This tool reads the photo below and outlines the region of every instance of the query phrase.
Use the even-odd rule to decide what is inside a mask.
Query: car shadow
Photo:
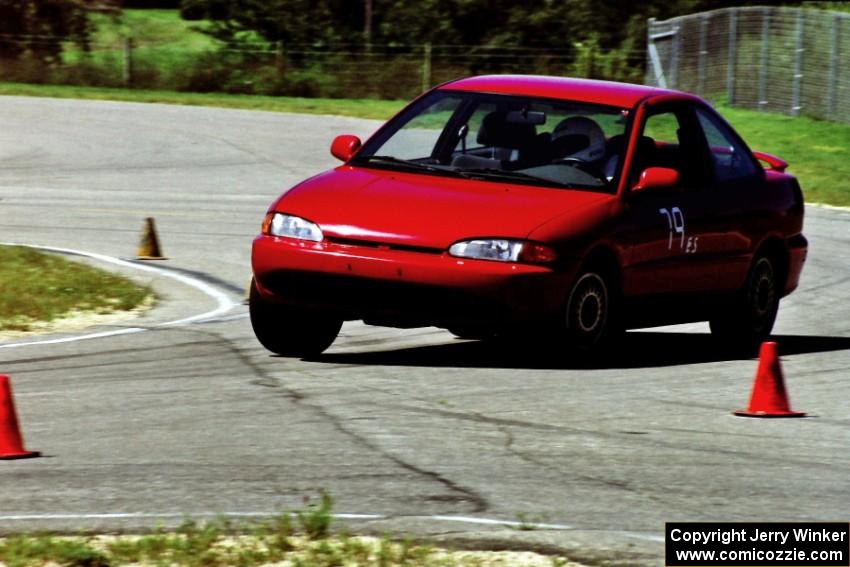
[[[720,348],[710,334],[637,331],[628,333],[624,343],[602,356],[590,360],[554,354],[545,347],[496,341],[457,341],[444,344],[419,346],[394,350],[351,353],[326,353],[312,360],[319,363],[396,366],[525,369],[618,369],[660,367],[734,360],[748,360],[755,356]],[[799,354],[850,350],[850,337],[830,336],[778,335],[770,339],[778,343],[779,356]]]

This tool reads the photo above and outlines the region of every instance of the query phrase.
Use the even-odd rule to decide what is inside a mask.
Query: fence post
[[[769,41],[770,17],[769,8],[763,8],[762,33],[762,43],[761,58],[759,74],[758,110],[763,111],[767,103],[767,72]]]
[[[646,57],[644,83],[649,85],[650,73],[654,71],[657,75],[657,71],[654,67],[652,56],[652,41],[653,29],[657,18],[652,17],[647,19],[646,46],[647,44]],[[655,86],[660,86],[656,77]]]
[[[275,41],[275,66],[279,73],[282,73],[284,69],[285,54],[284,51],[284,44],[282,40]]]
[[[132,38],[126,37],[123,40],[123,56],[122,77],[123,83],[125,87],[132,87],[133,79],[133,70],[132,51],[133,45]]]
[[[840,15],[834,14],[832,18],[831,41],[827,89],[827,102],[826,117],[832,120],[835,110],[836,88],[838,68],[838,54],[840,37],[839,33],[840,25]]]
[[[735,79],[737,54],[736,39],[737,41],[737,9],[733,8],[729,11],[728,46],[727,71],[727,103],[732,106],[734,102]]]
[[[707,50],[707,31],[710,17],[708,14],[704,14],[700,19],[699,43],[698,62],[698,80],[697,93],[704,96],[705,82],[705,73]]]
[[[429,42],[424,45],[423,53],[422,72],[422,92],[427,91],[431,86],[432,79],[431,74],[432,44]]]
[[[799,116],[801,109],[801,83],[803,75],[802,72],[803,38],[804,26],[804,12],[801,8],[797,10],[795,33],[795,47],[794,62],[792,82],[792,97],[791,116]]]
[[[673,25],[673,34],[671,48],[671,59],[669,76],[669,88],[678,88],[678,66],[680,43],[679,33],[680,29],[678,21]]]

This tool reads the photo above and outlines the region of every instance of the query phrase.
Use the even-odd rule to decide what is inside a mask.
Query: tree
[[[638,80],[642,77],[646,45],[646,21],[650,16],[662,19],[725,6],[723,0],[647,0],[643,2],[625,2],[621,0],[433,0],[229,0],[181,0],[181,12],[185,18],[213,20],[209,33],[229,44],[244,41],[282,43],[291,62],[312,57],[305,45],[320,47],[336,44],[329,52],[339,56],[340,52],[361,53],[370,50],[370,46],[385,46],[387,52],[428,43],[443,53],[470,53],[468,46],[482,46],[474,54],[476,64],[467,68],[468,72],[520,72],[529,67],[528,58],[549,52],[566,71],[602,78]],[[760,0],[738,0],[743,4],[756,3]],[[526,51],[515,48],[537,48]]]
[[[577,42],[595,38],[604,49],[616,48],[631,36],[639,36],[648,16],[663,18],[723,6],[722,0],[649,0],[635,3],[616,0],[465,0],[294,0],[181,0],[181,12],[186,19],[210,19],[216,22],[213,33],[221,39],[232,40],[244,32],[252,32],[265,40],[292,43],[319,43],[332,41],[357,43],[365,41],[366,14],[371,15],[369,40],[373,43],[418,44],[422,43],[567,48]]]
[[[180,0],[123,0],[123,8],[144,9],[178,9],[180,5]]]
[[[208,19],[214,22],[209,32],[218,39],[230,43],[246,38],[271,42],[282,41],[289,44],[312,44],[339,41],[352,41],[356,34],[361,40],[363,25],[362,6],[351,6],[355,3],[342,0],[182,0],[181,13],[185,19]]]
[[[0,58],[15,59],[28,55],[48,63],[58,61],[62,50],[62,42],[70,40],[88,48],[89,27],[87,13],[82,3],[76,0],[0,0]]]

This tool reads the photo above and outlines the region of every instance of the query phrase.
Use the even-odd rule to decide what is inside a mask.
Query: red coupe
[[[708,320],[713,334],[728,344],[753,345],[770,334],[781,298],[796,288],[808,248],[802,230],[804,206],[800,187],[780,158],[750,150],[738,134],[703,100],[690,94],[629,84],[538,76],[480,76],[445,83],[418,97],[363,144],[356,136],[338,135],[330,150],[344,164],[296,185],[272,204],[253,243],[250,317],[256,336],[268,350],[287,356],[314,356],[331,346],[346,319],[393,327],[439,326],[463,338],[480,339],[502,335],[547,336],[572,351],[598,351],[628,328]]]

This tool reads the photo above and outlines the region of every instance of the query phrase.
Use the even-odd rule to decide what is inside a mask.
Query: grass
[[[405,101],[395,101],[364,99],[342,99],[264,96],[250,95],[233,95],[213,93],[186,93],[170,91],[159,91],[88,87],[25,84],[20,83],[0,83],[0,95],[6,95],[119,101],[233,108],[251,110],[346,116],[386,120],[402,107]]]
[[[850,124],[823,121],[805,117],[794,117],[777,114],[770,114],[721,106],[720,111],[753,149],[775,154],[790,163],[788,170],[798,177],[807,202],[846,206],[850,206],[850,186],[847,182],[850,177]]]
[[[106,567],[110,565],[109,560],[105,553],[95,548],[83,539],[60,538],[49,535],[39,536],[13,536],[0,542],[0,561],[8,567],[20,567],[32,565],[43,565],[49,563],[68,565],[92,567]]]
[[[355,537],[345,534],[334,535],[330,532],[332,499],[323,493],[319,504],[311,504],[295,514],[283,513],[269,521],[237,526],[223,518],[204,523],[187,520],[173,532],[158,529],[147,535],[101,536],[80,536],[64,537],[53,534],[15,535],[0,540],[0,565],[15,567],[58,565],[73,567],[108,567],[117,565],[211,567],[235,566],[246,567],[275,564],[290,565],[294,567],[328,567],[346,565],[385,567],[397,566],[422,567],[546,566],[567,565],[567,559],[533,554],[509,552],[454,551],[385,538]]]
[[[106,567],[120,565],[138,565],[208,567],[238,566],[247,567],[275,564],[309,567],[328,567],[344,565],[375,566],[474,566],[483,564],[473,559],[454,559],[447,552],[430,547],[368,537],[334,536],[315,541],[292,533],[282,537],[269,536],[261,530],[251,535],[233,534],[231,526],[222,521],[203,524],[187,522],[174,533],[161,532],[140,536],[100,537],[63,537],[45,534],[12,536],[0,542],[0,561],[7,567],[24,567],[40,565],[59,565],[79,567]],[[512,563],[500,562],[506,566]]]
[[[303,531],[310,539],[319,539],[329,536],[332,517],[331,511],[333,503],[332,497],[328,494],[323,492],[317,505],[308,505],[304,510],[297,512],[296,516]]]
[[[719,110],[744,138],[751,148],[778,155],[790,163],[789,170],[797,176],[803,189],[807,202],[846,206],[850,206],[850,191],[845,180],[850,179],[850,124],[831,122],[721,106]],[[121,89],[0,83],[0,94],[12,95],[111,100],[223,107],[255,110],[349,116],[385,120],[402,108],[404,101],[365,99],[340,99],[185,93]]]
[[[153,294],[149,289],[137,285],[124,278],[80,263],[72,262],[58,256],[42,253],[28,248],[0,246],[0,330],[28,331],[37,322],[48,322],[75,312],[107,313],[135,308]]]

